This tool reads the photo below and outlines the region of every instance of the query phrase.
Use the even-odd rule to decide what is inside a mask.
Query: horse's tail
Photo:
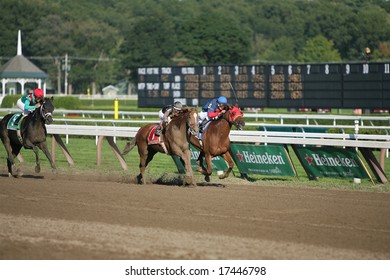
[[[130,142],[127,142],[127,143],[124,148],[122,153],[123,155],[127,155],[129,151],[130,152],[136,145],[136,138],[132,138],[134,139]]]

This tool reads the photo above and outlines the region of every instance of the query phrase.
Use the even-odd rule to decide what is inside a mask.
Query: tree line
[[[2,0],[0,4],[0,65],[16,54],[17,30],[22,30],[23,54],[49,74],[50,86],[56,90],[62,83],[63,77],[62,66],[65,53],[70,57],[69,81],[75,93],[84,93],[94,83],[99,91],[107,85],[135,79],[137,66],[160,66],[214,64],[242,64],[359,61],[365,60],[380,61],[390,60],[390,1],[382,0],[209,0],[81,0],[77,1],[59,0]],[[364,52],[367,47],[371,52]]]

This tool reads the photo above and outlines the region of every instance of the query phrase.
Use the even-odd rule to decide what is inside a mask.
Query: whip
[[[230,81],[229,80],[229,84],[231,88],[233,93],[236,100],[237,106],[239,104],[237,96],[233,87]]]

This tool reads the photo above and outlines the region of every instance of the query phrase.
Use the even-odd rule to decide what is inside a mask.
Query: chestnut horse
[[[165,149],[160,143],[150,144],[148,142],[148,138],[151,132],[158,124],[149,124],[144,126],[139,129],[134,139],[126,144],[122,154],[126,155],[137,144],[140,158],[140,173],[137,177],[138,184],[144,184],[144,174],[147,166],[157,152],[166,153],[169,155],[176,155],[180,157],[186,169],[186,178],[183,183],[183,185],[188,184],[192,186],[196,185],[191,165],[190,139],[190,135],[197,135],[199,130],[198,125],[198,115],[196,109],[184,108],[178,116],[173,117],[170,122],[163,131],[162,136],[163,145],[165,145]]]
[[[0,121],[0,137],[4,145],[7,152],[7,164],[9,175],[17,177],[21,176],[20,170],[15,170],[15,166],[14,159],[19,153],[22,147],[33,150],[36,156],[36,161],[35,172],[40,173],[40,163],[38,155],[38,148],[40,148],[46,156],[51,165],[53,173],[57,173],[57,170],[47,147],[46,138],[47,133],[45,123],[49,124],[53,121],[52,114],[54,110],[54,106],[52,104],[52,99],[45,98],[40,104],[42,104],[31,113],[19,121],[20,123],[20,134],[14,129],[8,129],[8,123],[15,114],[8,114]]]
[[[223,174],[218,176],[221,180],[228,177],[234,165],[232,158],[229,152],[230,148],[230,142],[229,135],[232,125],[235,125],[241,131],[245,125],[242,112],[238,106],[226,105],[226,112],[218,119],[209,123],[204,132],[202,137],[203,147],[201,147],[198,138],[191,136],[191,144],[200,151],[200,154],[197,162],[199,165],[198,171],[205,175],[205,179],[208,183],[210,180],[210,176],[212,173],[212,157],[218,156],[222,156],[228,165],[228,170]],[[203,166],[203,161],[205,158],[207,169]]]

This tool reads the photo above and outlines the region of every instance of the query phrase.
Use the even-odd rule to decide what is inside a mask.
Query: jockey
[[[168,105],[162,108],[159,112],[160,123],[156,130],[155,134],[156,136],[160,136],[162,131],[170,121],[173,117],[177,116],[181,111],[183,107],[182,103],[178,101],[177,101],[172,105]]]
[[[226,112],[225,107],[227,103],[227,99],[225,96],[221,96],[218,98],[216,98],[209,101],[202,107],[202,112],[199,113],[199,127],[200,131],[203,129],[207,122],[211,119],[216,119],[220,116]]]
[[[44,97],[44,93],[42,89],[40,88],[36,88],[33,92],[27,93],[22,96],[17,102],[17,107],[22,110],[22,115],[16,120],[14,124],[17,125],[22,116],[28,115],[29,113],[33,111],[37,108],[41,106],[40,102],[42,101]]]

